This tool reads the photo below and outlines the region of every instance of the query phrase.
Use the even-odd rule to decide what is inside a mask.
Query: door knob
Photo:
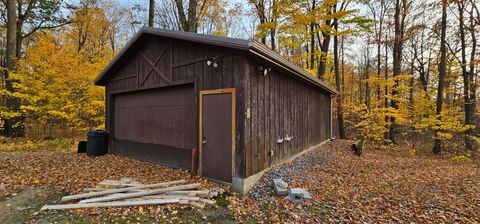
[[[207,137],[203,137],[202,144],[206,144],[207,143],[206,138]]]

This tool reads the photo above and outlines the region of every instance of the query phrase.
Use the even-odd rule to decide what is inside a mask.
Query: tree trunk
[[[154,25],[154,20],[155,4],[155,0],[150,0],[149,3],[149,8],[148,25],[149,27],[153,27]]]
[[[17,15],[16,0],[6,0],[7,14],[7,35],[6,58],[6,68],[7,68],[4,72],[5,87],[8,92],[13,93],[15,92],[14,86],[14,82],[10,76],[10,72],[15,69],[16,61],[16,56],[17,52],[16,48],[17,44]],[[16,115],[8,119],[4,120],[4,128],[3,132],[5,136],[10,137],[20,137],[24,135],[23,128],[23,124],[20,116]],[[19,112],[19,107],[20,107],[18,99],[7,95],[6,100],[6,105],[10,113],[15,113]]]
[[[409,110],[412,111],[413,111],[414,105],[414,94],[415,90],[414,88],[415,78],[412,76],[409,81]],[[414,75],[414,58],[411,59],[410,68],[410,74]]]
[[[326,59],[327,59],[331,36],[331,35],[330,31],[322,31],[323,41],[319,40],[321,50],[321,54],[319,59],[319,63],[317,71],[317,76],[319,79],[323,79],[323,77],[326,71]],[[334,11],[336,11],[337,4],[336,3],[331,6],[330,7],[327,14],[331,14]],[[329,19],[325,21],[325,26],[330,27],[331,27],[332,23],[333,22]]]
[[[402,53],[403,37],[404,22],[406,11],[406,0],[400,1],[401,0],[396,0],[395,6],[394,23],[394,29],[395,37],[394,35],[393,58],[393,77],[394,79],[401,74]],[[394,85],[392,89],[392,98],[390,104],[391,108],[398,110],[399,108],[396,97],[398,93],[399,80],[394,80]],[[396,144],[396,120],[395,116],[391,116],[390,121],[389,140]],[[402,11],[402,7],[403,9],[403,14]]]
[[[197,20],[198,19],[197,10],[198,0],[189,0],[188,17],[188,32],[197,32],[197,25],[198,27]]]
[[[439,79],[437,93],[436,111],[437,119],[441,121],[440,115],[441,115],[443,100],[443,96],[444,82],[446,74],[446,34],[447,12],[446,14],[447,6],[447,0],[442,0],[442,10],[441,33],[440,52],[439,75]],[[434,138],[435,140],[433,150],[432,148],[433,153],[438,154],[442,151],[441,145],[441,141],[438,135],[439,130],[437,128],[434,133]]]
[[[381,44],[383,24],[383,18],[380,18],[379,25],[379,29],[377,37],[377,76],[378,82],[380,82],[381,72]],[[377,100],[379,104],[381,99],[381,94],[380,83],[377,83]]]
[[[385,33],[385,61],[384,70],[385,68],[384,75],[385,81],[387,81],[389,77],[388,76],[388,43],[387,45],[388,39],[388,35],[386,31]],[[386,96],[388,95],[388,87],[389,86],[385,85],[384,90],[385,99],[384,100],[384,108],[388,108],[389,104],[388,99]],[[388,117],[385,118],[388,119]]]
[[[312,69],[313,71],[315,64],[315,53],[314,55],[315,49],[315,22],[312,21],[310,24],[310,36],[311,38],[310,43],[310,69]],[[315,10],[316,6],[316,0],[312,0],[312,7],[311,11],[313,12]]]
[[[271,48],[272,50],[276,50],[276,25],[274,25],[273,29],[272,27],[270,32]],[[272,0],[272,8],[271,19],[270,19],[272,24],[276,24],[277,20],[276,19],[277,14],[276,1],[274,0]]]
[[[471,82],[473,79],[469,73],[474,71],[467,71],[466,48],[465,32],[464,15],[465,7],[464,2],[457,2],[459,14],[459,25],[461,48],[461,66],[463,81],[464,99],[465,121],[465,125],[473,125],[473,118],[475,112],[473,108],[474,103],[471,98],[472,86]],[[472,128],[468,128],[465,132],[465,138],[464,136],[466,150],[473,150],[473,141],[471,138]]]
[[[326,61],[328,54],[329,45],[330,41],[330,36],[329,34],[325,34],[323,43],[321,45],[321,53],[318,67],[317,76],[319,79],[323,79],[323,77],[326,71]]]
[[[22,30],[23,22],[24,18],[22,14],[22,4],[20,3],[18,3],[17,8],[16,33],[16,49],[15,54],[17,59],[20,58],[21,54],[22,40]]]
[[[175,0],[178,15],[179,25],[182,30],[188,32],[197,32],[197,5],[198,1],[196,0],[189,0],[188,12],[185,15],[185,11],[182,0]]]
[[[338,37],[336,34],[334,37],[334,70],[335,74],[336,88],[339,93],[336,97],[337,101],[337,118],[338,122],[339,138],[341,139],[345,139],[344,121],[343,114],[343,93],[341,90],[340,76],[339,65],[338,41]],[[336,18],[333,25],[334,29],[338,31],[338,22]]]
[[[478,119],[476,113],[475,115],[476,109],[476,88],[477,90],[476,80],[477,74],[475,70],[475,61],[477,45],[476,32],[476,28],[474,15],[473,11],[474,9],[472,6],[472,10],[470,14],[470,33],[472,41],[472,47],[470,57],[470,61],[469,76],[471,88],[470,86],[470,92],[471,110],[473,115],[472,119],[472,123],[473,125],[477,124],[477,125],[468,131],[472,132],[468,134],[471,134],[469,135],[478,134]],[[472,150],[474,149],[473,147],[474,141],[472,141]],[[480,22],[480,17],[479,20]]]
[[[370,52],[369,45],[370,40],[367,41],[366,50],[366,58],[365,76],[365,81],[366,79],[365,86],[365,103],[370,111],[371,108],[370,99],[370,87],[369,83],[370,73]]]
[[[344,49],[344,36],[342,36],[341,39],[341,77],[342,75],[341,80],[342,85],[341,88],[341,93],[344,94],[345,92],[345,70]]]

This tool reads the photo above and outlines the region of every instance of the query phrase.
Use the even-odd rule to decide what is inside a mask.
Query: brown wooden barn
[[[198,164],[199,175],[212,179],[233,184],[234,189],[242,193],[246,192],[267,169],[331,138],[332,124],[331,97],[336,94],[335,90],[261,44],[253,41],[150,28],[142,28],[136,35],[118,54],[93,82],[97,85],[106,86],[106,129],[110,133],[109,152],[175,167],[190,168],[192,163],[192,148],[199,149]]]

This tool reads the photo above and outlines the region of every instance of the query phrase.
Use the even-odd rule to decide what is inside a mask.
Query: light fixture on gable
[[[217,68],[219,63],[217,61],[215,57],[209,60],[208,59],[206,63],[208,66],[212,66],[213,68]]]
[[[260,74],[264,76],[264,77],[268,75],[268,74],[271,70],[271,68],[268,68],[263,66],[259,66],[258,69]]]

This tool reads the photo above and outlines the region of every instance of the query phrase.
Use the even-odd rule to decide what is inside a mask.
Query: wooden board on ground
[[[124,181],[108,180],[104,180],[97,185],[99,186],[107,186],[113,188],[133,187],[136,187],[143,186],[145,185],[135,181]]]
[[[41,210],[61,210],[68,209],[89,208],[112,207],[138,206],[141,205],[151,205],[170,204],[179,203],[180,199],[153,199],[149,200],[131,201],[108,202],[96,203],[76,204],[72,204],[50,205],[46,205],[41,208]]]
[[[190,191],[176,191],[166,192],[166,194],[173,195],[182,195],[199,196],[205,196],[205,197],[209,196],[210,191],[208,190],[194,190]]]
[[[68,196],[62,197],[61,201],[63,202],[71,200],[101,196],[110,194],[117,193],[125,192],[133,190],[138,190],[148,188],[161,187],[168,186],[176,184],[185,183],[185,180],[177,180],[179,181],[174,181],[166,182],[162,183],[152,184],[136,187],[131,187],[116,189],[114,189],[103,191],[86,193],[82,194]]]
[[[191,205],[202,209],[205,208],[205,204],[193,201],[190,201],[189,204]]]
[[[99,183],[99,185],[109,186],[105,187],[85,188],[83,194],[72,195],[63,197],[61,201],[66,201],[80,199],[79,203],[75,204],[45,205],[41,210],[72,209],[90,208],[113,207],[119,207],[145,205],[156,205],[178,203],[186,205],[190,205],[199,208],[205,208],[206,205],[213,205],[217,202],[209,199],[221,193],[225,190],[221,188],[206,189],[200,190],[202,184],[198,183],[179,185],[187,181],[181,180],[152,184],[144,184],[134,181],[129,178],[123,178],[120,180],[105,180]]]
[[[144,192],[127,193],[123,195],[118,195],[110,196],[99,198],[95,198],[88,202],[103,202],[119,200],[131,198],[135,198],[145,196],[159,194],[171,191],[180,190],[199,189],[201,186],[200,182],[195,184],[191,184],[176,186],[159,189],[146,191]],[[96,193],[98,192],[93,192]]]

